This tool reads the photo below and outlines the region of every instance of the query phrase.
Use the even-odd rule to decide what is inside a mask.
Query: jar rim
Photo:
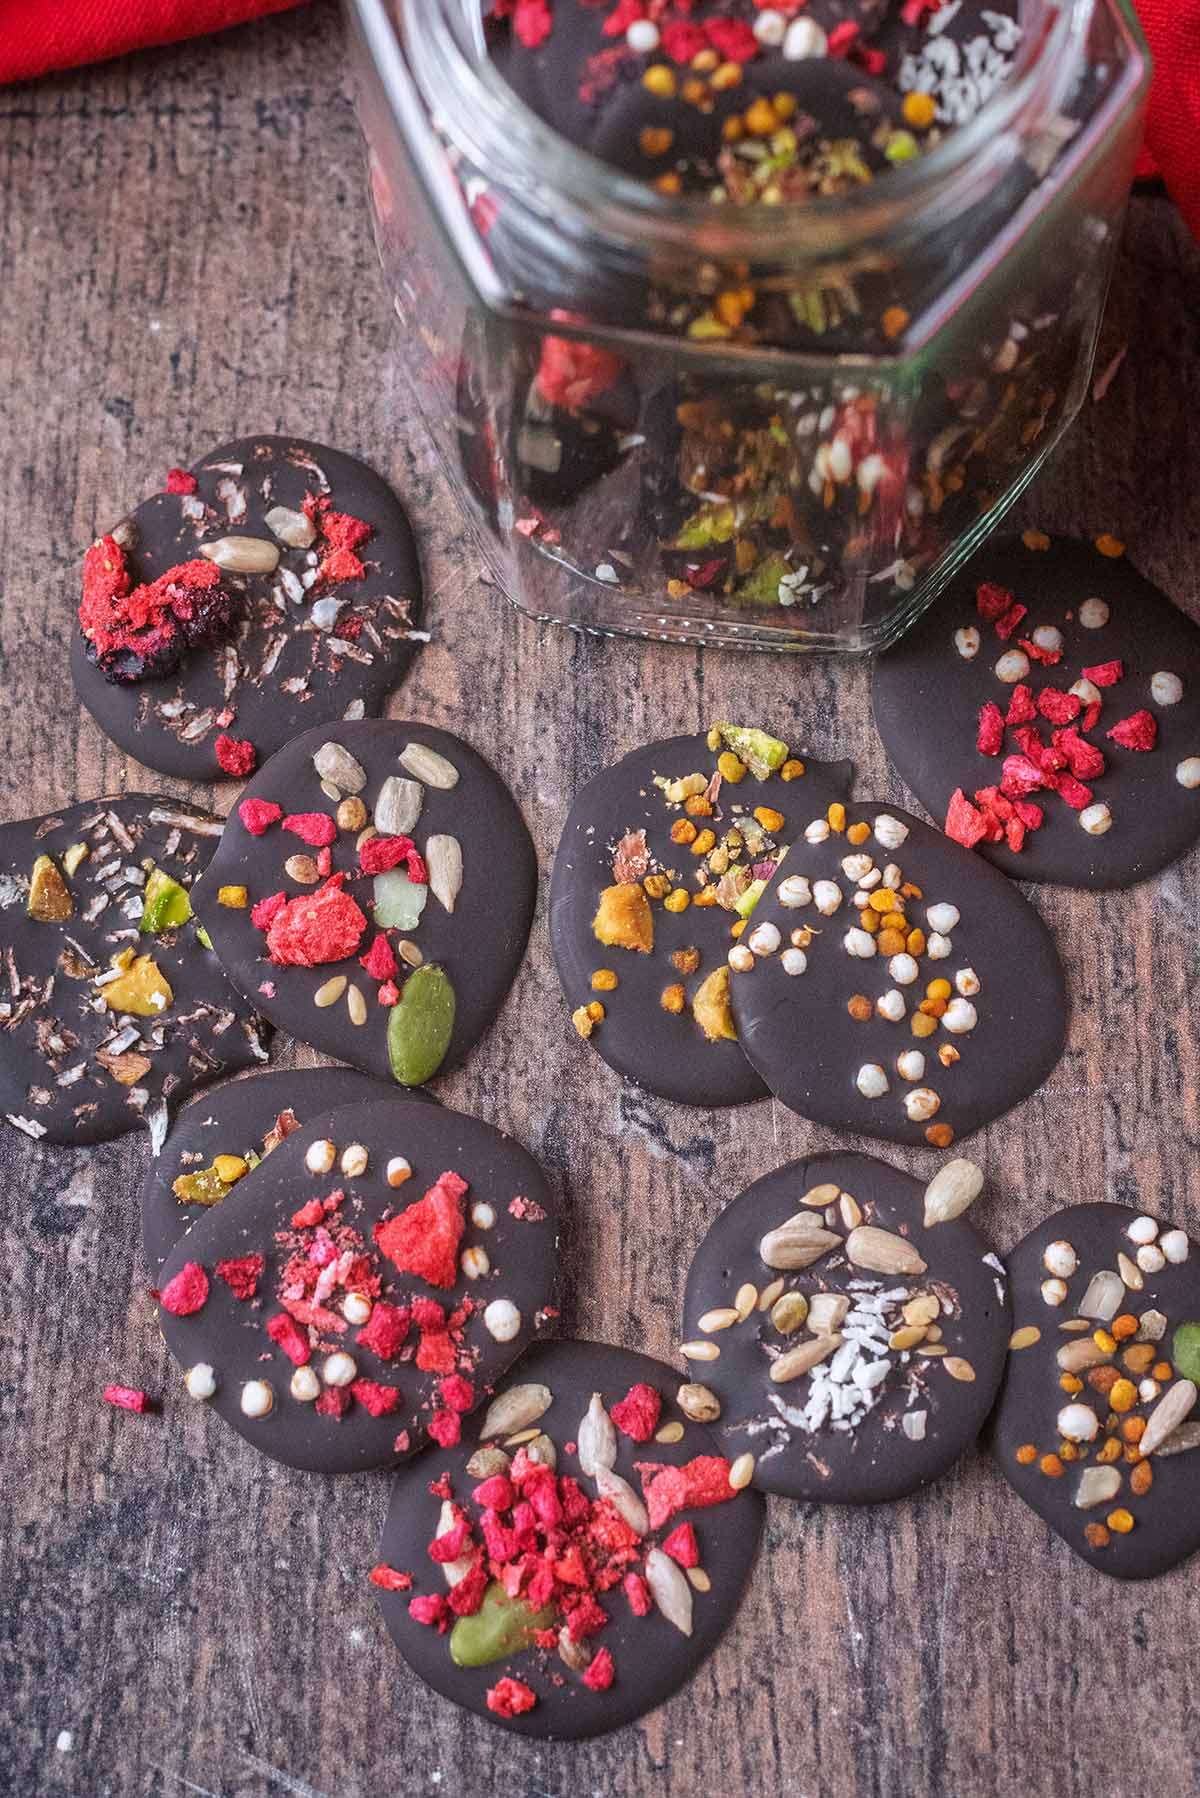
[[[778,254],[784,239],[791,250],[831,258],[882,234],[915,227],[933,210],[968,205],[993,184],[999,160],[1012,158],[1014,126],[1032,130],[1058,115],[1078,69],[1070,48],[1083,44],[1096,7],[1107,6],[1123,24],[1133,69],[1112,100],[1126,102],[1145,74],[1143,44],[1126,0],[1021,0],[1022,40],[1010,75],[969,119],[922,156],[889,171],[885,180],[844,194],[816,196],[767,208],[714,207],[707,199],[665,195],[566,139],[528,106],[476,46],[474,54],[463,40],[471,0],[429,0],[403,7],[395,0],[352,0],[361,16],[373,15],[371,37],[382,27],[406,61],[426,108],[456,152],[489,180],[567,218],[572,214],[609,240],[636,250],[651,243],[657,256],[673,252],[749,259]]]

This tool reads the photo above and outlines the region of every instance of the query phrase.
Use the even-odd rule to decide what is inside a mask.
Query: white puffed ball
[[[981,983],[977,974],[973,967],[967,967],[957,971],[955,975],[955,985],[958,992],[965,997],[973,997],[981,990]]]
[[[497,1299],[488,1304],[483,1314],[484,1326],[492,1337],[499,1342],[507,1342],[513,1340],[520,1331],[522,1322],[520,1310],[508,1299]]]
[[[1194,756],[1185,759],[1178,764],[1176,770],[1176,781],[1186,789],[1193,790],[1200,787],[1200,756]]]
[[[1110,807],[1105,802],[1098,802],[1084,808],[1078,815],[1079,825],[1086,833],[1097,836],[1105,834],[1111,827],[1113,820]]]
[[[827,820],[823,818],[818,818],[809,823],[805,828],[804,835],[807,842],[812,845],[817,845],[827,840],[830,834],[830,828]]]
[[[1032,634],[1032,641],[1040,648],[1052,654],[1060,654],[1064,646],[1064,639],[1060,630],[1053,626],[1044,625],[1036,627]]]
[[[880,996],[876,1003],[876,1009],[880,1016],[891,1022],[898,1022],[906,1016],[907,1006],[903,996],[897,989],[890,989]]]
[[[340,1166],[343,1174],[351,1178],[361,1177],[367,1170],[369,1160],[368,1149],[362,1144],[355,1143],[347,1146],[341,1155]]]
[[[1077,1271],[1078,1263],[1077,1254],[1071,1242],[1059,1239],[1048,1244],[1043,1254],[1043,1263],[1049,1273],[1063,1279],[1068,1279]]]
[[[249,1418],[258,1419],[267,1416],[273,1408],[274,1400],[272,1387],[264,1380],[251,1380],[243,1385],[240,1401],[240,1408],[243,1414]]]
[[[885,848],[895,849],[901,846],[909,835],[909,828],[892,815],[884,813],[876,817],[873,824],[873,831],[877,841]]]
[[[1095,1411],[1087,1404],[1073,1403],[1061,1408],[1057,1416],[1056,1423],[1059,1434],[1069,1442],[1093,1441],[1099,1431],[1099,1420]]]
[[[754,35],[761,44],[768,47],[779,47],[783,43],[787,27],[787,20],[783,14],[773,9],[768,8],[759,12],[753,24]]]
[[[830,916],[837,911],[842,903],[843,895],[840,886],[832,880],[820,879],[812,884],[812,897],[817,909],[822,915]]]
[[[1160,1388],[1159,1383],[1152,1378],[1148,1377],[1139,1382],[1138,1392],[1139,1400],[1143,1403],[1150,1403],[1159,1396]]]
[[[496,1214],[492,1205],[484,1201],[476,1201],[471,1207],[471,1218],[476,1227],[484,1230],[488,1230],[495,1226]]]
[[[372,1314],[373,1306],[371,1299],[367,1295],[357,1292],[349,1292],[342,1304],[342,1314],[351,1325],[360,1326],[368,1322]]]
[[[804,876],[792,875],[785,878],[780,884],[777,890],[778,902],[788,909],[796,909],[809,905],[813,899],[809,880]]]
[[[960,921],[960,913],[957,907],[947,902],[938,902],[926,907],[926,920],[930,929],[945,934],[951,933]]]
[[[1047,1305],[1058,1306],[1065,1302],[1068,1290],[1064,1281],[1057,1278],[1050,1278],[1043,1282],[1040,1289],[1042,1298]]]
[[[1150,688],[1152,699],[1159,705],[1168,706],[1176,704],[1183,698],[1183,683],[1176,674],[1166,671],[1157,671],[1151,676]]]
[[[1160,1248],[1154,1244],[1150,1244],[1138,1249],[1135,1259],[1139,1268],[1144,1273],[1153,1275],[1161,1271],[1166,1264],[1166,1259]]]
[[[217,1389],[217,1383],[214,1368],[208,1363],[198,1363],[189,1369],[185,1376],[185,1387],[189,1395],[196,1400],[206,1400],[213,1397]]]
[[[904,1080],[913,1082],[918,1081],[925,1075],[925,1056],[921,1051],[913,1049],[901,1053],[897,1060],[897,1071]]]
[[[981,644],[980,634],[977,628],[970,626],[957,630],[954,635],[954,641],[957,652],[963,659],[971,660],[978,654]]]
[[[1159,1240],[1159,1245],[1167,1261],[1176,1265],[1183,1264],[1188,1258],[1190,1246],[1188,1235],[1182,1230],[1176,1229],[1164,1233]]]
[[[312,1403],[320,1394],[321,1388],[319,1379],[312,1367],[306,1364],[295,1369],[290,1380],[290,1391],[292,1398],[301,1403]]]
[[[1030,664],[1028,656],[1021,650],[1010,650],[1001,655],[995,666],[996,677],[1006,684],[1014,684],[1021,681],[1029,674]]]
[[[465,1276],[473,1281],[486,1276],[490,1269],[490,1260],[485,1249],[479,1245],[472,1245],[463,1251],[460,1258],[460,1266]]]
[[[386,1165],[386,1180],[389,1187],[397,1187],[401,1185],[410,1177],[412,1172],[411,1165],[405,1156],[399,1155],[390,1158]]]
[[[802,975],[807,970],[807,957],[804,951],[790,946],[781,957],[781,964],[785,972],[790,976]]]
[[[651,19],[635,20],[626,30],[626,42],[629,49],[636,54],[649,54],[658,47],[660,40],[660,31]]]
[[[800,60],[825,56],[827,47],[826,33],[814,20],[803,18],[795,20],[789,27],[783,42],[783,54],[786,60]]]
[[[941,1021],[943,1027],[952,1034],[967,1034],[976,1027],[978,1020],[977,1010],[966,998],[955,997],[949,1003]]]
[[[332,1170],[336,1157],[336,1145],[327,1139],[320,1139],[311,1143],[305,1155],[305,1165],[309,1172],[315,1174],[325,1174]]]
[[[735,971],[742,972],[748,971],[754,966],[755,958],[749,947],[737,942],[730,950],[727,957],[729,964]]]
[[[843,946],[847,954],[854,958],[869,959],[877,954],[876,940],[870,933],[858,927],[848,930],[843,938]]]
[[[334,1351],[325,1360],[322,1370],[322,1376],[326,1386],[341,1387],[350,1385],[357,1376],[357,1367],[353,1357],[343,1351]]]
[[[945,959],[951,954],[953,946],[952,941],[949,937],[941,933],[934,931],[928,936],[926,944],[926,952],[930,959],[935,960]]]
[[[846,877],[857,884],[862,882],[873,870],[873,858],[866,854],[852,854],[843,858],[841,862],[841,868]]]
[[[1140,1215],[1132,1220],[1126,1230],[1127,1238],[1138,1245],[1154,1242],[1160,1233],[1157,1221],[1148,1215]]]
[[[905,1095],[904,1102],[905,1110],[910,1121],[923,1122],[934,1116],[940,1108],[940,1099],[938,1094],[930,1088],[919,1087],[911,1090]]]
[[[855,1083],[858,1091],[865,1097],[873,1100],[881,1097],[889,1091],[889,1083],[885,1070],[878,1064],[864,1064],[858,1071]]]
[[[782,938],[779,930],[772,922],[764,921],[752,930],[746,940],[753,954],[760,957],[774,954],[780,949]]]
[[[891,957],[888,966],[890,977],[900,986],[912,985],[919,977],[919,967],[915,958],[906,952]]]
[[[1093,704],[1102,703],[1101,691],[1090,679],[1083,677],[1072,684],[1068,691],[1079,698],[1083,706],[1087,707]]]
[[[1097,597],[1091,597],[1084,600],[1079,608],[1078,616],[1080,624],[1086,629],[1101,629],[1107,624],[1111,610],[1105,601]]]

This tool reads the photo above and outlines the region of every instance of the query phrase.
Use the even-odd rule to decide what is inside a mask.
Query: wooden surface
[[[137,1248],[136,1195],[147,1149],[137,1138],[89,1152],[47,1151],[5,1129],[0,1140],[6,1247],[0,1321],[1,1785],[14,1793],[372,1796],[388,1792],[587,1798],[587,1794],[784,1794],[812,1798],[1196,1792],[1200,1777],[1195,1683],[1195,1565],[1145,1587],[1122,1588],[1092,1573],[1021,1504],[979,1453],[923,1498],[867,1514],[773,1506],[756,1582],[721,1650],[671,1705],[616,1737],[573,1749],[527,1745],[458,1712],[418,1685],[389,1647],[367,1581],[387,1498],[385,1477],[322,1482],[266,1463],[182,1395],[158,1335]],[[66,653],[82,549],[176,463],[244,430],[290,428],[368,455],[408,497],[423,536],[434,637],[395,707],[466,732],[505,772],[526,810],[545,869],[572,791],[596,766],[643,739],[742,714],[773,721],[795,744],[857,759],[861,794],[903,800],[868,723],[866,668],[589,642],[527,622],[476,579],[476,559],[409,408],[403,354],[369,240],[357,129],[339,89],[339,21],[325,5],[208,43],[154,54],[0,95],[0,546],[3,815],[11,818],[142,779],[78,710],[66,681]],[[822,1136],[774,1104],[708,1117],[627,1092],[571,1035],[539,917],[530,956],[499,1025],[442,1096],[518,1133],[568,1195],[566,1328],[669,1354],[687,1258],[723,1199]],[[1038,894],[1068,966],[1076,1013],[1068,1053],[1045,1090],[969,1145],[990,1175],[980,1221],[1003,1250],[1051,1205],[1108,1194],[1200,1227],[1196,857],[1130,895]],[[1200,615],[1200,259],[1161,200],[1134,204],[1101,357],[1130,342],[1126,363],[1039,483],[1024,514],[1051,527],[1115,530],[1179,602]],[[160,1421],[107,1410],[98,1393],[113,1378],[167,1395]]]

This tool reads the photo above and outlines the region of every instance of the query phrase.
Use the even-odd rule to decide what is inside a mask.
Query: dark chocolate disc
[[[988,820],[990,790],[1041,815],[1041,824],[1012,834],[1010,819],[997,817],[978,851],[1015,878],[1100,890],[1129,886],[1161,870],[1200,841],[1200,629],[1120,555],[1105,555],[1091,543],[1030,533],[989,543],[895,649],[876,664],[873,705],[879,730],[896,768],[940,825],[957,789],[970,804],[951,825],[963,841]]]
[[[226,538],[248,538],[279,551],[278,565],[264,573],[222,568],[222,589],[232,601],[233,632],[187,652],[169,675],[114,681],[89,658],[88,643],[78,627],[73,636],[70,664],[80,698],[110,738],[141,762],[168,774],[208,781],[245,770],[218,759],[217,740],[223,735],[252,746],[260,764],[303,728],[380,711],[423,640],[415,632],[421,597],[420,565],[407,515],[389,485],[355,457],[299,438],[259,435],[221,446],[195,465],[189,477],[143,502],[114,533],[135,587],[200,557],[201,546]],[[364,540],[354,528],[355,520],[371,528]],[[306,501],[312,540],[304,543]]]
[[[877,1503],[898,1499],[942,1476],[977,1439],[999,1387],[1011,1325],[1003,1265],[963,1213],[934,1206],[939,1193],[978,1186],[979,1172],[965,1161],[947,1165],[930,1197],[930,1215],[944,1218],[926,1225],[926,1184],[870,1155],[840,1153],[791,1162],[755,1182],[722,1211],[700,1245],[689,1273],[683,1319],[690,1377],[720,1403],[720,1420],[711,1425],[727,1454],[753,1453],[757,1487],[789,1498],[841,1503]]]
[[[1025,1236],[1007,1258],[1015,1329],[992,1429],[992,1451],[1012,1487],[1085,1561],[1116,1578],[1143,1579],[1161,1574],[1200,1549],[1200,1413],[1195,1382],[1200,1378],[1200,1251],[1177,1224],[1097,1201],[1064,1208]]]
[[[471,1418],[458,1447],[430,1453],[398,1476],[374,1572],[385,1622],[401,1653],[422,1679],[451,1701],[527,1736],[564,1740],[591,1737],[634,1721],[676,1693],[715,1647],[733,1617],[755,1559],[766,1509],[759,1495],[730,1487],[730,1467],[707,1428],[687,1417],[674,1398],[679,1379],[666,1365],[626,1349],[584,1341],[557,1341],[532,1348],[504,1383],[497,1404]],[[543,1608],[534,1613],[507,1598],[497,1579],[525,1551],[532,1565],[521,1588]],[[429,1544],[464,1522],[468,1527],[438,1550],[458,1549],[457,1562],[430,1557]],[[490,1470],[500,1470],[507,1487],[494,1485],[475,1498]],[[547,1530],[555,1533],[554,1555],[545,1556]],[[484,1545],[484,1506],[494,1505]],[[530,1638],[534,1627],[542,1630],[544,1647]]]
[[[394,1095],[394,1088],[387,1088],[355,1071],[338,1067],[269,1072],[230,1082],[207,1094],[179,1114],[144,1179],[141,1198],[143,1255],[155,1278],[173,1245],[216,1206],[235,1194],[244,1175],[235,1164],[244,1162],[247,1171],[312,1115],[355,1103]],[[226,1158],[224,1172],[215,1167],[217,1157]],[[432,1097],[420,1089],[413,1096]]]
[[[852,764],[803,761],[804,773],[785,780],[778,768],[761,780],[748,771],[737,783],[720,779],[718,761],[726,746],[710,749],[705,733],[665,740],[632,752],[594,777],[575,798],[556,853],[550,891],[550,939],[568,1007],[604,1060],[629,1080],[669,1100],[709,1107],[746,1103],[766,1096],[766,1089],[733,1037],[707,1036],[692,1007],[706,982],[724,968],[738,918],[732,888],[770,870],[778,842],[785,842],[797,826],[849,792]],[[650,951],[598,941],[595,926],[605,889],[667,879],[671,893],[689,895],[685,910],[671,911],[666,898],[645,896],[631,925],[650,926]],[[710,812],[689,816],[684,799],[667,800],[666,788],[699,775],[716,797],[692,796],[710,806]],[[784,820],[767,830],[753,815],[764,808]],[[693,851],[702,831],[713,837],[713,850],[699,856]],[[722,902],[706,906],[694,902],[702,890],[721,894]],[[730,852],[724,846],[731,830],[745,839]],[[604,1017],[590,1020],[580,1012],[599,1004]],[[674,841],[671,831],[696,833],[692,842]],[[701,1012],[715,1025],[702,997]]]
[[[453,1025],[424,1057],[397,1064],[402,1084],[414,1084],[459,1062],[492,1022],[510,987],[526,947],[536,893],[536,857],[516,802],[493,769],[461,739],[420,723],[388,720],[316,728],[295,739],[256,775],[243,792],[196,902],[230,978],[290,1034],[384,1081],[391,1077],[390,1045],[416,1035],[411,1007],[433,1008],[439,1027],[449,1022],[442,1002],[453,989]],[[341,897],[305,907],[333,877],[346,878]],[[285,922],[269,921],[259,902],[289,903]],[[325,956],[312,966],[274,961],[278,954]],[[394,855],[400,858],[379,877],[361,871]],[[390,850],[368,840],[357,846],[364,828],[387,838]]]
[[[51,815],[0,826],[0,941],[6,970],[0,1000],[0,1112],[33,1139],[75,1145],[106,1140],[146,1123],[155,1144],[161,1144],[172,1107],[202,1085],[267,1059],[263,1023],[227,981],[215,954],[201,942],[191,908],[192,885],[210,857],[224,826],[215,815],[165,796],[128,793],[67,807]]]
[[[237,1203],[216,1205],[173,1247],[160,1272],[162,1331],[192,1390],[260,1451],[292,1467],[334,1473],[396,1464],[435,1438],[455,1441],[465,1413],[479,1403],[550,1317],[557,1271],[557,1209],[540,1167],[517,1142],[478,1120],[396,1094],[323,1114],[305,1123],[237,1182]]]
[[[845,830],[832,832],[820,810],[798,832],[733,955],[752,965],[732,975],[733,1008],[743,1049],[778,1099],[814,1122],[895,1142],[942,1147],[1002,1115],[1045,1081],[1063,1051],[1069,1015],[1065,978],[1052,937],[1035,910],[1009,881],[941,833],[898,808],[858,802],[846,807]]]

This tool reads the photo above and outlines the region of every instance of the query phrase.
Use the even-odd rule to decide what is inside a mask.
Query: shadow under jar
[[[347,0],[379,248],[420,410],[498,586],[528,614],[594,631],[769,649],[876,651],[895,640],[1006,512],[1076,413],[1084,396],[1139,134],[1150,65],[1124,0],[1017,0],[1012,19],[983,11],[1006,73],[970,115],[939,92],[937,125],[921,154],[909,153],[903,113],[869,128],[887,165],[875,180],[841,179],[834,144],[830,191],[791,198],[796,133],[783,116],[756,153],[724,157],[729,184],[677,194],[579,146],[519,97],[490,52],[496,26],[477,0]],[[789,72],[793,114],[804,119],[806,83],[834,81],[858,105],[854,66],[824,58]],[[748,63],[730,111],[754,104],[756,64]]]

